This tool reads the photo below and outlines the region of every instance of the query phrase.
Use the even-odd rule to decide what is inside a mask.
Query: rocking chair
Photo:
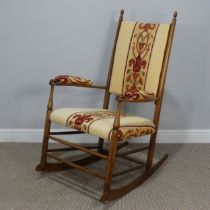
[[[62,75],[50,80],[51,89],[47,109],[44,132],[40,164],[36,168],[37,171],[46,171],[44,172],[59,171],[73,168],[100,178],[104,180],[104,187],[102,195],[100,199],[103,202],[108,202],[121,197],[134,189],[150,177],[162,164],[167,159],[168,154],[161,158],[157,163],[153,164],[153,158],[155,147],[164,88],[168,64],[176,22],[177,12],[175,12],[171,24],[155,24],[123,21],[124,10],[121,10],[116,33],[106,86],[94,85],[91,81],[84,78],[66,75]],[[53,94],[55,86],[71,86],[101,89],[105,91],[103,109],[79,108],[61,108],[53,110]],[[121,103],[136,103],[138,102],[153,102],[155,106],[153,120],[151,120],[137,116],[132,116],[121,112]],[[58,135],[81,134],[87,133],[99,137],[97,146],[85,146],[72,143],[59,137]],[[142,174],[125,186],[113,189],[111,187],[112,179],[117,176],[125,174],[141,168]],[[149,145],[123,152],[118,152],[133,138],[142,136],[145,135],[151,135]],[[54,153],[60,151],[74,151],[79,150],[90,155],[87,157],[76,161],[72,161]],[[114,174],[115,158],[121,158],[128,161],[135,162],[138,166]],[[105,174],[85,166],[85,165],[104,159],[108,162],[107,163]],[[144,150],[148,150],[147,154],[147,158],[144,163],[128,155]],[[50,130],[52,122],[76,130],[54,132]],[[66,148],[48,149],[49,139],[53,140],[69,147]],[[108,109],[109,105],[110,94],[116,94],[116,111],[111,111]],[[104,139],[109,143],[109,149],[104,149]],[[48,157],[54,159],[59,162],[48,162]]]

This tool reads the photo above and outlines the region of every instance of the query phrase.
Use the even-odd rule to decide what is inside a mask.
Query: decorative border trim
[[[191,129],[187,130],[159,130],[158,135],[158,143],[210,143],[210,129]],[[30,143],[38,143],[42,142],[43,130],[41,129],[0,129],[0,142],[16,142],[23,143],[21,142]],[[70,137],[72,143],[96,143],[98,139],[98,138],[91,135],[88,135],[88,139],[86,134],[82,134],[80,135],[78,134],[73,137],[74,138]],[[144,136],[132,141],[128,141],[137,143],[144,142],[142,143],[148,142],[149,136]],[[65,138],[68,140],[68,137]]]

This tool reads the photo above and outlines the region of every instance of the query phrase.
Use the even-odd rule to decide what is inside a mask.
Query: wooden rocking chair
[[[74,168],[100,178],[104,180],[104,187],[102,195],[100,199],[103,202],[108,202],[121,197],[141,184],[155,172],[166,159],[169,155],[166,155],[153,165],[153,158],[156,142],[160,114],[168,63],[176,22],[177,12],[174,12],[173,21],[169,24],[154,24],[123,21],[124,10],[121,10],[115,38],[106,86],[93,85],[91,81],[83,78],[65,75],[56,77],[57,78],[50,80],[51,89],[47,109],[40,164],[36,168],[37,171],[45,171],[47,172],[64,170]],[[96,88],[105,90],[103,109],[62,108],[53,110],[53,94],[55,86],[72,86],[88,88]],[[121,103],[131,103],[133,102],[153,102],[155,106],[153,121],[141,117],[128,115],[121,112]],[[100,137],[97,146],[83,146],[61,139],[56,135],[75,134],[81,134],[86,133]],[[144,169],[141,175],[127,185],[115,189],[111,189],[112,178],[121,175],[140,169]],[[149,146],[138,148],[123,152],[119,152],[120,149],[128,144],[128,139],[144,135],[151,135]],[[80,160],[75,161],[71,161],[54,153],[58,151],[73,151],[79,150],[90,155]],[[134,162],[139,165],[134,168],[114,173],[115,157]],[[104,174],[96,170],[84,166],[104,158],[107,162],[106,173]],[[144,150],[148,150],[147,159],[144,163],[128,155]],[[51,123],[52,122],[74,129],[76,130],[57,132],[50,131]],[[49,139],[56,141],[69,147],[68,148],[52,149],[47,148]],[[108,110],[109,104],[110,94],[115,94],[117,106],[115,112]],[[104,150],[104,140],[108,140],[109,146],[108,150]],[[60,162],[47,162],[47,156]]]

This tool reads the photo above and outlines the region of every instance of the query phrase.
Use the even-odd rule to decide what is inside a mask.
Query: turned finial
[[[121,9],[120,13],[123,17],[124,13],[124,9]]]

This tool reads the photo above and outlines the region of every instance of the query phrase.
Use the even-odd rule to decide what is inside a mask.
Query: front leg
[[[53,108],[53,101],[54,85],[51,85],[50,94],[47,107],[47,111],[45,120],[44,133],[42,147],[40,163],[36,168],[36,171],[44,171],[46,167],[47,155],[48,146],[49,140],[49,135],[51,124],[50,116]]]

